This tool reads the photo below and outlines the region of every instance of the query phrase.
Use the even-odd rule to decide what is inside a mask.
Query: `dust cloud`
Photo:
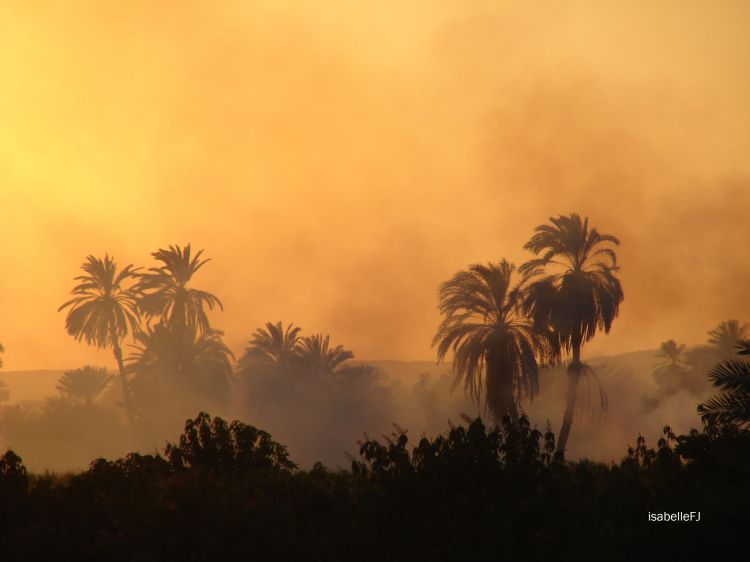
[[[0,182],[4,213],[0,225],[4,269],[0,279],[0,338],[6,371],[73,368],[89,363],[115,367],[111,353],[76,344],[65,332],[63,314],[57,313],[86,254],[113,254],[121,264],[153,265],[149,253],[162,246],[191,243],[213,260],[201,273],[200,287],[220,296],[226,308],[210,317],[237,356],[255,327],[279,318],[334,335],[362,359],[435,360],[430,343],[438,322],[436,288],[467,264],[507,258],[519,264],[528,257],[521,249],[535,226],[560,213],[579,212],[602,231],[618,236],[625,300],[611,334],[598,336],[584,348],[584,358],[653,349],[669,338],[694,346],[704,342],[707,329],[725,318],[750,318],[745,291],[750,275],[748,210],[750,206],[750,75],[747,68],[749,4],[739,1],[714,6],[699,2],[459,2],[350,2],[136,2],[110,7],[94,1],[39,5],[12,0],[0,6]],[[407,426],[407,416],[383,416]]]

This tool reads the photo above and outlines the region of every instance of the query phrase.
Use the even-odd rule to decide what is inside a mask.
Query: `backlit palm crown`
[[[515,266],[504,260],[498,264],[472,265],[465,271],[458,272],[448,281],[442,284],[439,291],[439,309],[444,317],[433,340],[433,346],[437,345],[438,360],[442,360],[449,351],[454,352],[453,367],[457,377],[454,386],[463,378],[465,388],[475,399],[479,400],[482,388],[483,370],[490,353],[495,353],[499,364],[512,370],[516,398],[523,392],[531,397],[536,393],[538,386],[538,372],[537,355],[543,361],[553,361],[556,356],[556,351],[549,338],[549,333],[545,328],[537,327],[522,314],[521,306],[522,287],[527,279],[523,278],[513,287],[512,282]]]
[[[345,349],[340,345],[333,347],[329,343],[330,338],[328,335],[318,334],[301,338],[298,343],[296,352],[301,367],[310,369],[324,373],[330,374],[334,373],[339,366],[346,361],[353,358],[354,354],[350,351]]]
[[[665,360],[667,365],[677,366],[683,363],[682,358],[682,354],[686,347],[684,343],[679,345],[673,340],[668,340],[660,345],[659,353],[658,351],[655,357]]]
[[[289,364],[295,360],[297,346],[300,338],[299,333],[302,328],[289,324],[285,330],[281,322],[274,324],[268,321],[263,328],[257,329],[249,343],[243,356],[240,360],[240,365],[258,360],[284,365]]]
[[[74,400],[78,400],[88,404],[92,403],[104,390],[113,378],[105,368],[98,368],[90,366],[85,367],[71,371],[65,372],[58,382],[57,389],[60,393],[69,398]]]
[[[138,334],[134,351],[128,358],[128,370],[136,375],[135,386],[146,384],[156,377],[172,377],[184,383],[213,383],[219,391],[227,384],[232,372],[232,353],[222,341],[223,332],[214,329],[199,335],[189,328],[172,328],[162,324],[158,324]]]
[[[716,347],[722,357],[729,357],[735,353],[737,345],[748,336],[748,324],[740,324],[738,320],[729,320],[722,322],[715,328],[708,332],[710,337],[708,343]]]
[[[537,322],[554,326],[562,345],[569,350],[575,343],[579,345],[593,337],[598,328],[608,332],[624,297],[621,283],[615,274],[618,270],[616,254],[612,247],[620,244],[616,237],[598,232],[595,228],[589,229],[587,220],[574,213],[570,215],[550,219],[551,223],[538,226],[535,233],[524,248],[541,257],[533,259],[521,266],[520,271],[536,279],[529,285],[525,305],[530,314]]]
[[[211,310],[217,305],[223,311],[223,305],[217,297],[208,292],[188,287],[193,275],[210,260],[199,260],[203,250],[197,252],[191,259],[191,248],[189,244],[183,248],[171,245],[168,250],[161,249],[151,255],[164,264],[160,267],[152,267],[145,273],[141,274],[138,289],[140,293],[138,304],[149,320],[156,318],[167,325],[175,327],[187,327],[202,333],[210,331],[210,327],[204,306]]]
[[[69,307],[66,319],[66,331],[79,341],[83,340],[88,344],[103,348],[115,345],[131,331],[136,334],[139,329],[139,314],[137,304],[137,290],[125,284],[137,278],[137,270],[130,264],[118,272],[116,262],[106,254],[103,260],[89,255],[82,266],[85,274],[75,278],[79,283],[72,291],[74,298],[60,306],[58,312]]]

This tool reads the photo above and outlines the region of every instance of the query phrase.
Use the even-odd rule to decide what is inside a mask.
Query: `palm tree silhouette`
[[[527,278],[523,277],[513,286],[515,266],[504,259],[500,263],[476,264],[455,274],[452,278],[441,285],[439,291],[439,310],[444,317],[431,344],[437,347],[437,359],[441,362],[449,351],[453,351],[454,388],[463,380],[465,390],[478,404],[484,391],[486,407],[499,423],[505,415],[509,415],[514,423],[519,419],[518,405],[522,396],[533,397],[538,389],[539,362],[551,362],[557,359],[558,353],[548,329],[544,326],[531,322],[521,309],[523,288]]]
[[[708,341],[716,350],[721,359],[726,359],[732,357],[736,350],[738,343],[747,338],[749,326],[746,323],[741,325],[738,320],[728,320],[722,322],[708,333],[710,337]]]
[[[99,368],[87,365],[81,368],[65,372],[62,377],[58,380],[57,389],[61,394],[73,400],[82,402],[87,405],[91,405],[104,390],[114,377],[108,374],[106,368]]]
[[[175,392],[183,391],[192,396],[196,396],[213,403],[208,405],[223,406],[228,397],[233,355],[222,339],[223,331],[211,330],[198,334],[190,327],[173,327],[160,323],[148,328],[136,336],[137,343],[133,346],[134,350],[128,357],[128,371],[133,374],[133,389],[141,404],[148,402],[159,407],[166,394],[173,396]]]
[[[295,361],[301,328],[289,323],[285,330],[281,321],[274,324],[270,322],[266,323],[264,328],[257,329],[254,334],[238,363],[241,369],[259,361],[271,363],[284,367],[292,365]]]
[[[750,362],[743,358],[750,355],[750,341],[740,341],[736,347],[741,358],[726,360],[715,366],[708,374],[709,380],[721,391],[698,406],[698,411],[705,422],[712,424],[729,424],[750,428]]]
[[[655,357],[662,360],[654,365],[652,371],[652,375],[658,386],[658,396],[651,400],[652,407],[656,407],[661,399],[673,394],[686,387],[688,382],[686,378],[688,373],[685,361],[683,359],[683,353],[686,347],[683,343],[678,345],[674,340],[669,340],[662,343]]]
[[[296,353],[298,360],[298,365],[304,369],[323,374],[333,374],[342,363],[354,357],[353,352],[345,349],[340,345],[334,347],[330,346],[330,336],[321,334],[315,334],[315,335],[302,337],[298,342],[296,349]]]
[[[69,307],[66,319],[66,330],[75,339],[100,348],[111,347],[118,364],[124,403],[129,423],[132,429],[134,420],[120,343],[129,333],[136,334],[140,331],[137,301],[137,289],[132,285],[128,287],[126,283],[137,279],[137,270],[130,264],[118,272],[115,260],[107,255],[102,259],[89,255],[81,267],[86,274],[74,278],[79,282],[71,292],[75,297],[59,307],[58,312]]]
[[[612,245],[619,246],[619,240],[611,235],[599,233],[595,228],[589,229],[587,220],[572,212],[569,216],[550,218],[551,224],[540,225],[524,247],[540,258],[533,259],[521,266],[520,271],[536,279],[529,285],[525,300],[525,308],[538,324],[553,328],[562,348],[572,355],[568,370],[568,386],[565,411],[558,441],[558,453],[564,454],[572,423],[580,377],[589,370],[581,361],[581,349],[584,343],[592,339],[598,330],[608,333],[624,296],[621,284],[615,274],[619,270]]]
[[[655,356],[666,361],[656,365],[656,367],[665,366],[675,367],[684,365],[683,364],[682,354],[686,347],[686,344],[678,344],[673,340],[669,340],[662,343],[659,350]]]
[[[223,306],[219,299],[211,293],[188,287],[193,276],[209,259],[200,260],[203,250],[198,251],[191,259],[191,247],[189,243],[185,248],[170,245],[168,250],[160,249],[151,255],[164,264],[160,267],[153,267],[139,276],[138,290],[140,294],[138,304],[149,322],[154,318],[171,327],[188,327],[199,333],[205,333],[211,330],[204,306],[208,306],[211,311],[216,305],[223,311]]]
[[[4,353],[5,351],[3,346],[0,342],[0,354]],[[3,363],[1,355],[0,357],[0,368],[4,367],[3,366]]]

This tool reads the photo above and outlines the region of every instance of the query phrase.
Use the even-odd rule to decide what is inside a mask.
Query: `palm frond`
[[[518,403],[522,397],[532,398],[538,388],[538,363],[555,360],[558,348],[550,331],[532,321],[522,306],[525,287],[531,268],[517,279],[518,271],[510,262],[504,260],[498,263],[475,264],[459,272],[440,286],[438,308],[443,317],[431,344],[436,348],[438,362],[442,361],[449,353],[453,354],[452,364],[455,375],[453,389],[463,382],[464,391],[479,403],[484,395],[486,407],[498,421],[503,417],[509,404]]]
[[[164,265],[157,267],[151,267],[144,273],[140,274],[137,289],[139,293],[138,304],[149,321],[156,320],[176,328],[185,327],[201,333],[208,333],[211,329],[206,310],[223,309],[223,305],[218,297],[208,292],[187,286],[197,271],[210,260],[208,259],[200,260],[203,250],[198,251],[191,259],[191,247],[189,243],[183,248],[171,244],[168,249],[160,249],[151,255]]]
[[[110,347],[117,344],[129,333],[135,333],[139,330],[140,318],[137,302],[137,290],[133,284],[139,271],[130,264],[118,272],[116,261],[107,254],[102,260],[90,255],[81,267],[86,274],[74,278],[81,282],[72,289],[74,297],[64,303],[58,308],[58,312],[67,309],[66,330],[77,340],[99,347]],[[131,286],[125,285],[130,280]]]

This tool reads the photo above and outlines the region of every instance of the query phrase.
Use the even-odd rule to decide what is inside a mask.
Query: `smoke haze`
[[[598,337],[586,352],[599,353],[652,347],[668,337],[697,344],[717,318],[749,316],[743,293],[750,269],[743,242],[748,239],[750,115],[746,3],[649,2],[580,2],[550,5],[514,2],[387,2],[365,7],[348,3],[172,3],[134,2],[120,8],[82,1],[70,6],[6,2],[1,9],[0,174],[4,204],[1,338],[7,369],[66,368],[92,360],[92,351],[70,340],[56,311],[85,255],[110,252],[122,263],[150,264],[149,252],[167,244],[192,242],[214,259],[202,274],[202,286],[222,297],[227,311],[212,318],[237,352],[254,328],[268,320],[282,319],[345,339],[361,358],[431,359],[430,340],[437,322],[435,287],[457,270],[474,261],[526,258],[520,249],[534,227],[554,214],[576,211],[589,216],[596,227],[619,236],[626,300],[610,337]]]

